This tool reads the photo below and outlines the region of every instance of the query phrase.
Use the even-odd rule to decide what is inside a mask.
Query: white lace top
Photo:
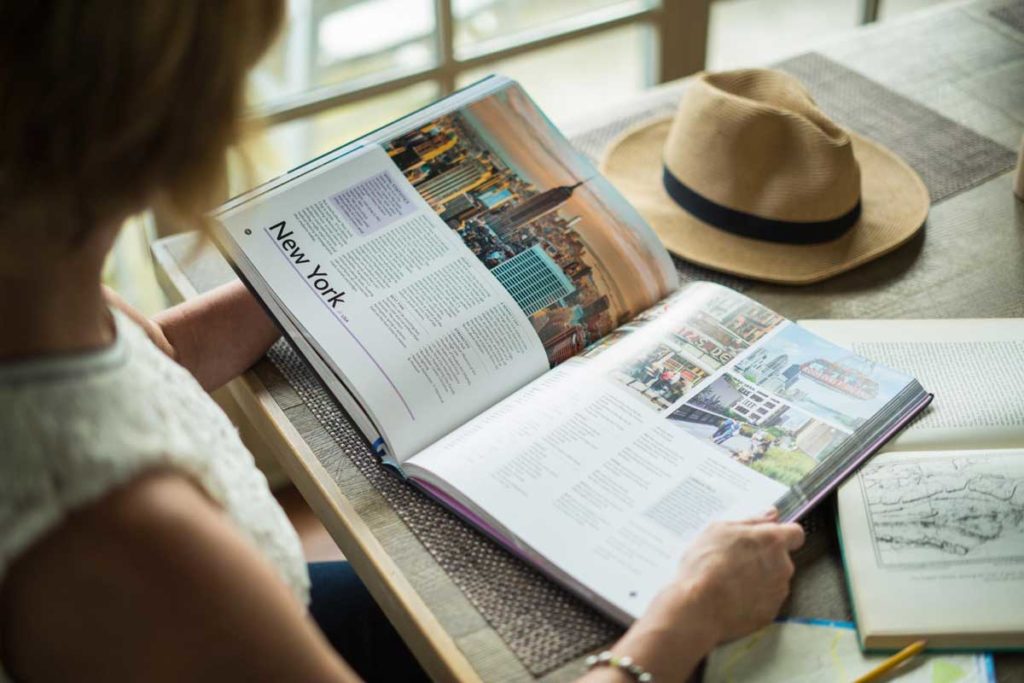
[[[60,523],[70,511],[95,501],[150,468],[171,466],[191,475],[228,514],[239,530],[259,547],[304,605],[308,602],[309,578],[298,537],[230,421],[191,375],[160,351],[137,324],[115,310],[117,337],[115,344],[100,351],[0,365],[0,583],[14,558]]]

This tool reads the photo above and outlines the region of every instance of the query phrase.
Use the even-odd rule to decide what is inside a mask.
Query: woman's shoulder
[[[221,596],[230,580],[249,580],[251,590],[287,592],[260,555],[243,539],[221,509],[186,475],[168,469],[152,471],[113,490],[95,502],[76,510],[19,556],[0,585],[0,654],[9,673],[35,680],[82,680],[83,671],[107,680],[150,669],[172,673],[180,665],[168,660],[183,655],[182,647],[203,648],[191,638],[215,626],[217,610],[238,608],[235,602],[220,606],[219,600],[235,600],[237,596]],[[115,653],[100,661],[96,653]],[[162,641],[167,647],[153,647]]]
[[[256,536],[281,538],[280,522],[265,482],[231,422],[190,374],[156,348],[142,329],[117,312],[117,341],[114,346],[95,353],[48,359],[0,368],[0,433],[5,435],[0,467],[0,573],[26,546],[77,508],[94,502],[112,490],[152,469],[168,465],[188,474]],[[269,529],[259,534],[261,524]]]
[[[140,617],[160,618],[158,614],[144,614],[156,605],[146,586],[165,586],[169,565],[162,562],[189,555],[187,548],[178,547],[180,530],[202,525],[202,520],[215,514],[214,508],[187,478],[167,471],[153,472],[120,486],[90,504],[78,508],[36,540],[16,558],[0,584],[0,632],[3,660],[10,673],[55,678],[44,674],[47,666],[60,667],[69,672],[79,658],[86,658],[90,647],[95,652],[109,651],[116,624],[110,622],[126,618],[129,611]],[[64,653],[60,661],[47,662],[46,651]]]
[[[212,399],[187,372],[153,344],[149,333],[125,313],[113,311],[117,332],[115,344],[102,350],[39,359],[0,367],[0,432],[5,433],[5,458],[0,459],[0,479],[7,479],[13,488],[28,489],[38,480],[48,482],[57,494],[92,487],[91,481],[122,481],[153,462],[179,458],[206,460],[208,453],[245,452],[234,427]]]
[[[29,547],[11,566],[8,578],[14,582],[50,574],[49,568],[64,573],[68,566],[73,566],[74,580],[90,575],[109,574],[111,578],[128,579],[134,573],[155,569],[138,562],[122,563],[125,554],[140,560],[149,555],[173,562],[175,541],[186,528],[212,519],[222,512],[188,475],[168,467],[154,469],[111,489],[90,503],[70,511],[63,520]],[[95,585],[102,586],[112,582],[100,581]],[[31,567],[37,571],[26,572],[25,567]]]
[[[305,599],[308,584],[300,544],[232,423],[190,374],[156,347],[143,329],[116,311],[117,345],[92,356],[48,360],[10,370],[5,377],[0,367],[0,432],[6,438],[0,464],[0,582],[9,567],[29,546],[55,529],[75,511],[92,506],[118,488],[163,467],[186,474],[235,521],[236,526],[270,557],[299,597]]]
[[[116,344],[98,351],[51,357],[0,367],[0,433],[4,433],[4,453],[0,461],[0,529],[0,578],[4,572],[4,564],[33,536],[57,522],[76,507],[93,502],[117,486],[160,464],[172,464],[199,476],[210,467],[209,454],[226,452],[225,464],[245,457],[230,458],[232,452],[244,453],[233,427],[208,396],[194,383],[161,366],[174,364],[149,344],[144,332],[119,315]]]

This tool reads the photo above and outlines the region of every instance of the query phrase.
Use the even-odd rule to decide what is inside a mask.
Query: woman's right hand
[[[773,510],[762,517],[741,522],[721,522],[710,525],[689,547],[680,567],[678,586],[669,587],[668,591],[683,590],[689,600],[688,609],[697,609],[710,617],[709,627],[714,625],[717,642],[735,639],[766,625],[775,617],[787,595],[794,568],[790,553],[803,545],[804,530],[796,523],[777,524],[777,513]]]
[[[777,514],[774,510],[764,516],[746,521],[713,523],[688,546],[676,581],[665,589],[611,650],[618,656],[629,656],[659,681],[685,679],[708,652],[718,643],[740,637],[768,624],[777,614],[788,593],[794,566],[789,554],[804,543],[804,531],[797,523],[777,523]],[[612,672],[595,670],[587,678],[611,680]]]

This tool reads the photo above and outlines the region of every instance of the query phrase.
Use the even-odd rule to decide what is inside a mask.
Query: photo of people
[[[613,378],[645,399],[653,407],[659,410],[663,410],[679,400],[702,382],[707,376],[707,372],[689,360],[668,341],[646,350],[627,363],[613,370],[611,374]]]
[[[749,381],[824,419],[850,429],[856,429],[894,398],[910,381],[909,377],[893,371],[815,336],[796,325],[791,324],[737,364],[736,371]]]
[[[593,167],[575,151],[518,86],[511,86],[386,143],[383,148],[417,191],[501,283],[532,322],[553,366],[570,358],[667,294],[677,284],[674,267],[649,227]]]
[[[672,423],[698,438],[711,444],[732,459],[789,487],[799,481],[821,461],[828,457],[847,438],[847,434],[786,403],[772,395],[727,373],[723,375],[669,415]]]

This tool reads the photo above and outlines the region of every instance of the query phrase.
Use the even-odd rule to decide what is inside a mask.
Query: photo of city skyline
[[[383,148],[417,191],[506,289],[529,318],[546,351],[552,367],[577,354],[664,296],[676,284],[672,264],[649,228],[599,174],[575,152],[516,85],[386,142]]]

